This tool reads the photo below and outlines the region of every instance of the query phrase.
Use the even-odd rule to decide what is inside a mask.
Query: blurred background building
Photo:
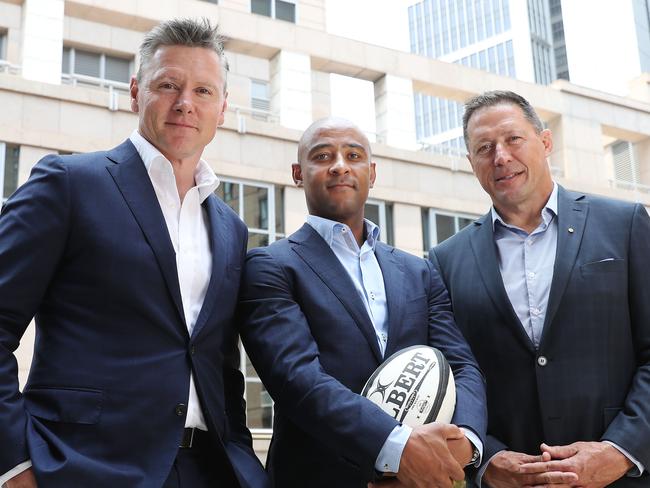
[[[128,81],[138,62],[137,50],[144,33],[160,21],[177,16],[206,17],[219,22],[228,39],[226,49],[231,68],[229,79],[229,108],[225,123],[203,155],[222,180],[217,192],[250,227],[250,247],[265,245],[298,229],[307,213],[302,190],[294,187],[289,173],[301,132],[315,119],[331,114],[347,116],[367,129],[379,174],[366,209],[367,216],[382,227],[382,240],[422,257],[431,246],[458,231],[489,208],[489,201],[475,179],[458,140],[462,100],[490,89],[512,89],[529,99],[554,134],[555,148],[549,159],[556,180],[567,188],[650,204],[650,79],[648,61],[648,0],[591,0],[210,0],[121,0],[109,3],[92,0],[0,0],[0,198],[5,199],[27,178],[33,165],[45,154],[103,150],[119,144],[136,127],[137,117],[129,111]],[[264,457],[272,426],[273,403],[242,351],[242,366],[246,379],[249,421],[260,457]],[[34,333],[31,326],[18,351],[21,384],[27,379]],[[619,77],[611,86],[601,85],[612,72]],[[619,68],[626,59],[630,69]],[[345,15],[334,14],[343,6]]]

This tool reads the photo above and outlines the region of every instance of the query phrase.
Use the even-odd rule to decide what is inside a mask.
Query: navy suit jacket
[[[358,395],[366,381],[383,360],[372,323],[349,276],[328,245],[312,227],[307,224],[288,238],[248,253],[241,293],[241,338],[257,371],[275,401],[274,432],[267,463],[274,485],[280,488],[305,487],[365,487],[367,481],[373,478],[375,461],[387,437],[398,422],[370,401]],[[389,337],[385,357],[410,345],[427,344],[440,348],[451,365],[456,379],[457,405],[453,423],[469,428],[483,438],[485,428],[484,383],[471,352],[454,323],[447,293],[439,277],[428,262],[378,242],[376,255],[383,274],[388,306]]]
[[[160,487],[170,472],[184,427],[191,371],[193,375],[214,446],[214,457],[229,455],[242,487],[264,486],[265,476],[252,451],[250,434],[245,425],[242,376],[238,370],[237,336],[233,321],[247,238],[246,228],[232,210],[212,194],[203,204],[209,218],[212,259],[211,281],[191,338],[184,320],[174,251],[161,209],[141,158],[129,140],[109,152],[69,156],[47,156],[35,166],[29,180],[7,201],[0,217],[0,444],[0,473],[30,458],[40,487]],[[15,350],[33,316],[37,322],[33,363],[23,395],[18,390]]]
[[[579,441],[610,440],[625,449],[648,468],[650,464],[650,220],[643,206],[566,191],[560,186],[558,196],[558,242],[550,295],[539,349],[535,350],[510,304],[499,270],[491,218],[489,213],[431,251],[430,255],[438,267],[449,290],[457,323],[470,344],[486,377],[488,397],[488,433],[485,460],[502,449],[538,454],[540,443],[561,445]],[[639,488],[650,484],[648,475],[641,478],[624,477],[611,486]]]

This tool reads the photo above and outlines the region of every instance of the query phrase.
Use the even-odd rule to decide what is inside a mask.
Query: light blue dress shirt
[[[553,189],[541,214],[542,219],[538,227],[529,234],[521,228],[505,223],[493,206],[491,210],[492,221],[500,273],[509,299],[518,318],[536,350],[539,346],[545,320],[557,249],[558,222],[557,224],[558,188],[555,182]],[[641,476],[644,466],[621,447],[609,441],[605,441],[623,453],[636,467],[639,471],[633,470],[628,475]],[[477,474],[478,485],[488,465],[488,461]]]
[[[345,224],[316,216],[308,215],[307,222],[328,244],[350,277],[358,294],[364,305],[373,325],[382,356],[385,352],[388,339],[388,308],[382,272],[374,252],[379,236],[379,226],[364,218],[366,239],[360,248],[350,228]],[[376,460],[375,467],[379,472],[398,472],[401,455],[413,428],[406,425],[400,425],[395,427],[386,440]],[[476,434],[467,429],[463,429],[467,437],[482,456],[482,444]]]

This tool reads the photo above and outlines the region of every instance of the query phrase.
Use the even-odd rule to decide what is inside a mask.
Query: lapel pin
[[[574,233],[574,229],[573,227],[569,227],[568,230],[569,233]]]

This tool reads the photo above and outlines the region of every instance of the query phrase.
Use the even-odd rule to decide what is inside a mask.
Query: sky
[[[326,9],[327,15],[326,20],[328,33],[408,52],[410,45],[408,27],[408,7],[418,0],[327,0]],[[367,133],[370,140],[374,141],[373,134],[377,133],[374,112],[374,91],[372,82],[331,74],[330,79],[331,109],[333,114],[351,120]]]

